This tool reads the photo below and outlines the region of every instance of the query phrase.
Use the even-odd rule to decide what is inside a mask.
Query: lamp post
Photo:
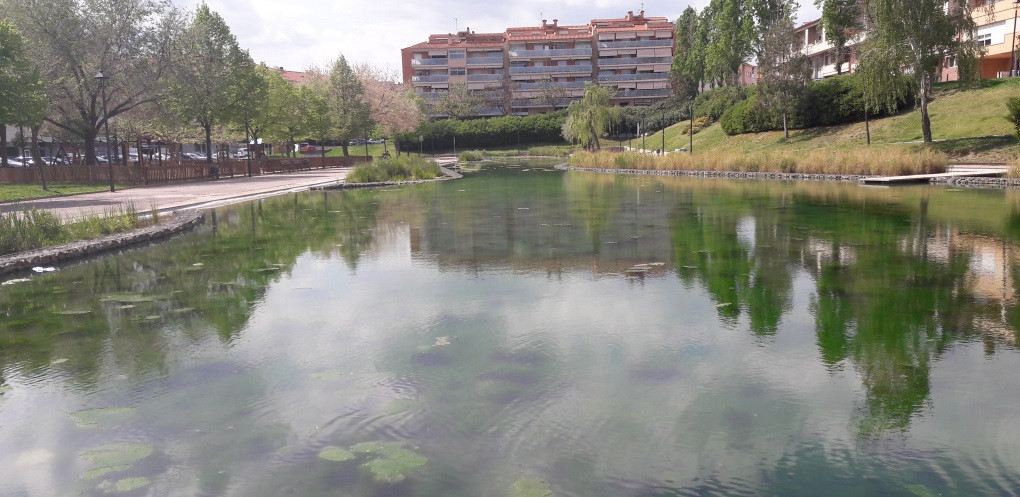
[[[420,149],[419,152],[419,156],[423,156],[423,135],[420,135],[419,138]]]
[[[695,96],[692,95],[689,99],[690,117],[689,142],[689,148],[688,150],[690,155],[693,155],[693,142],[694,114],[694,106]]]
[[[110,189],[111,193],[115,191],[113,168],[110,145],[110,135],[107,109],[106,84],[107,77],[101,71],[94,76],[101,91],[104,124],[106,141],[105,145],[106,151],[106,156],[108,167]]]
[[[665,109],[662,109],[662,121],[663,125],[662,132],[662,146],[660,150],[660,155],[665,155],[665,134],[667,126],[666,121],[665,113]]]
[[[1018,76],[1016,69],[1017,63],[1016,45],[1017,23],[1018,7],[1020,7],[1020,0],[1014,0],[1014,18],[1013,35],[1011,53],[1010,59],[1009,76]]]

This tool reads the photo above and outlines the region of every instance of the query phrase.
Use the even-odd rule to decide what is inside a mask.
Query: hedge
[[[456,147],[460,149],[472,149],[513,146],[519,143],[563,143],[561,131],[565,118],[565,111],[531,116],[509,116],[463,120],[450,118],[426,122],[415,132],[399,136],[402,150],[415,151],[419,150],[419,137],[423,138],[423,148],[430,151],[434,145],[435,149],[449,149],[454,147],[454,136],[456,140]]]

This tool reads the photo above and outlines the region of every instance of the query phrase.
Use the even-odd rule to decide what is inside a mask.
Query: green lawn
[[[30,185],[20,184],[0,184],[0,202],[7,202],[33,198],[45,197],[49,197],[82,193],[105,191],[109,189],[109,185],[92,185],[59,183],[49,184],[49,190],[43,190],[41,185],[35,184]],[[116,188],[120,189],[124,187],[118,185]]]
[[[1013,130],[1006,118],[1005,102],[1008,97],[1020,95],[1020,80],[997,80],[985,80],[980,88],[962,91],[950,85],[940,85],[930,106],[933,134],[936,141],[934,148],[945,152],[955,161],[981,161],[1004,162],[1017,155],[1017,140],[1011,136]],[[694,150],[731,150],[751,152],[773,150],[797,151],[824,148],[850,148],[866,146],[864,122],[843,125],[792,130],[789,144],[784,140],[782,132],[772,132],[727,136],[717,123],[694,136]],[[870,121],[873,146],[916,149],[921,139],[920,114],[916,111],[908,111],[898,115]],[[666,151],[688,147],[689,136],[681,133],[687,123],[680,123],[666,129]],[[661,131],[646,137],[646,148],[661,148]],[[640,146],[636,139],[633,145]]]

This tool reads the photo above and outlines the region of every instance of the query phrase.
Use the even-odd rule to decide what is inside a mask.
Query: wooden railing
[[[251,160],[239,159],[219,160],[212,165],[219,167],[219,178],[249,175],[249,164],[252,176],[316,169],[352,167],[358,163],[371,161],[371,157],[352,156],[348,157],[264,158]],[[209,164],[204,161],[178,161],[150,162],[146,161],[113,166],[114,181],[119,184],[153,184],[212,179],[212,172]],[[109,182],[109,166],[62,165],[58,166],[43,166],[47,182],[84,183],[102,184]],[[40,184],[40,167],[0,168],[0,184]]]

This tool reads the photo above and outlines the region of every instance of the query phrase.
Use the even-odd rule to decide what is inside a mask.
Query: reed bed
[[[948,159],[945,154],[930,150],[912,152],[893,149],[876,148],[848,150],[821,150],[797,152],[768,152],[750,153],[710,152],[690,154],[681,153],[659,156],[634,152],[615,153],[605,152],[577,152],[568,160],[571,166],[585,168],[611,168],[621,169],[737,172],[788,173],[839,175],[896,175],[940,173],[946,170]]]
[[[137,228],[146,225],[147,221],[143,220],[132,205],[125,208],[108,211],[103,214],[94,214],[84,215],[66,222],[48,212],[35,209],[9,213],[0,213],[0,255],[4,255],[19,252],[81,240],[92,239]]]
[[[465,151],[460,154],[458,158],[459,162],[475,162],[483,160],[484,156],[482,151]]]
[[[346,183],[371,183],[393,181],[407,181],[431,179],[437,178],[443,174],[439,166],[433,161],[420,157],[405,155],[401,157],[376,160],[370,163],[359,163],[346,178]]]

